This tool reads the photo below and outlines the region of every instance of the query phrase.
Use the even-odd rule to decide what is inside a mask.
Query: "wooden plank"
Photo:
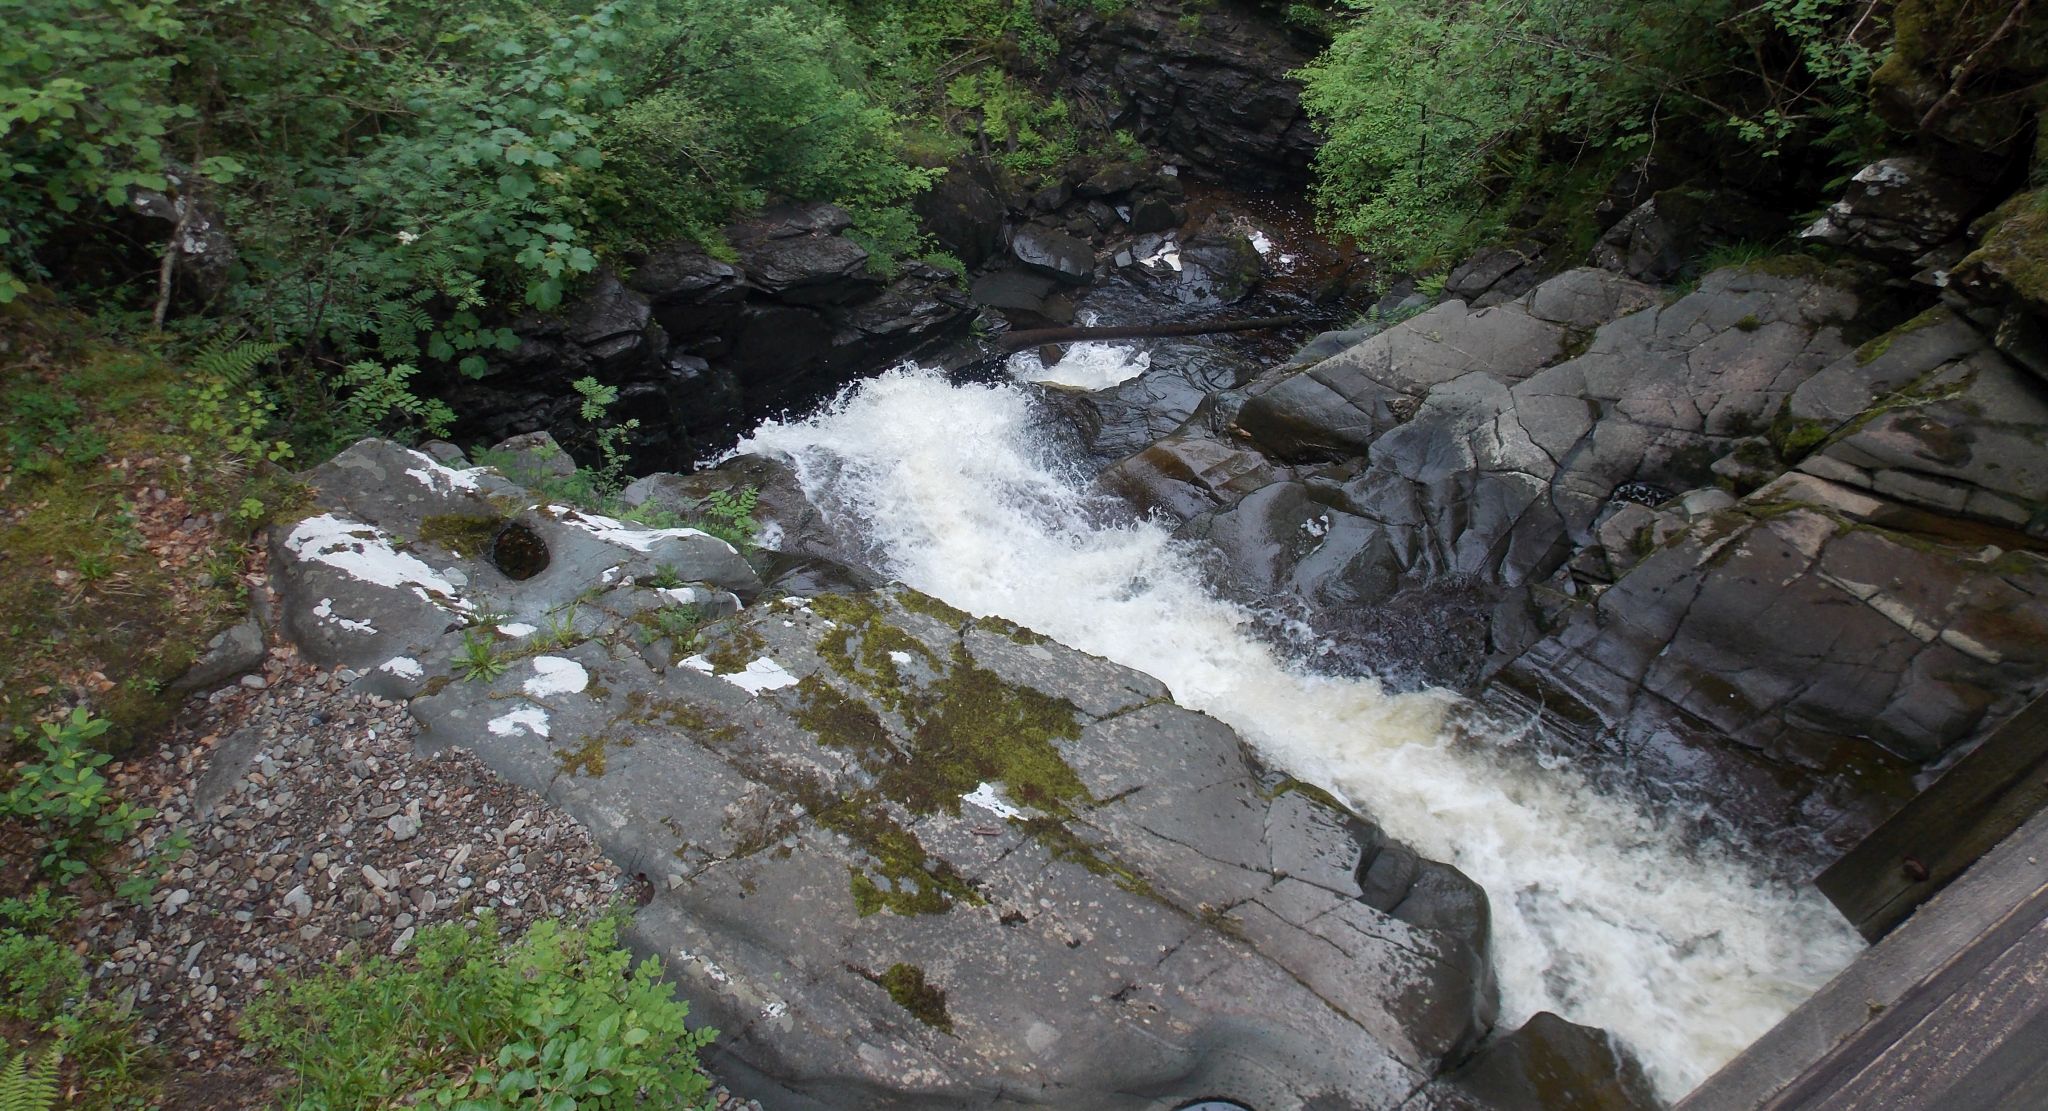
[[[1923,984],[1968,965],[1966,955],[1988,935],[2013,929],[2039,913],[2048,894],[2048,810],[2030,820],[1896,930],[1856,958],[1833,979],[1686,1098],[1675,1111],[1757,1111],[1825,1062],[1839,1061],[1852,1042],[1869,1046],[1867,1031],[1874,1023],[1911,1014]],[[2048,1109],[2048,1101],[2013,1106]],[[1959,1105],[1942,1111],[1976,1111]]]
[[[1867,1108],[1889,1111],[1934,1111],[1941,1108],[1998,1108],[2018,1106],[2004,1101],[2008,1094],[2041,1087],[2048,1065],[2039,1036],[2048,1024],[2048,890],[2043,886],[1949,961],[1763,1105],[1770,1111],[1850,1111]]]
[[[1935,782],[1819,875],[1815,884],[1868,940],[1877,940],[2048,803],[2048,695],[2027,704]]]

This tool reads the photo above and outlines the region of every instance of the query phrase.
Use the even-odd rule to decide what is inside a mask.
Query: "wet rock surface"
[[[640,420],[631,449],[643,467],[682,467],[732,437],[764,412],[817,400],[868,369],[964,335],[972,308],[951,274],[920,262],[905,262],[887,279],[871,269],[868,251],[846,236],[852,218],[836,206],[816,203],[772,208],[724,230],[735,257],[716,258],[695,242],[675,242],[647,254],[629,273],[600,273],[573,302],[554,315],[532,315],[513,324],[518,343],[509,351],[488,353],[489,368],[480,379],[451,379],[439,390],[462,417],[459,437],[486,442],[546,429],[580,452],[590,432],[576,416],[581,401],[569,383],[590,374],[621,391],[610,417]]]
[[[1102,470],[1099,484],[1146,512],[1167,514],[1214,553],[1217,580],[1265,613],[1311,665],[1472,690],[1509,721],[1539,720],[1536,745],[1577,758],[1592,779],[1645,798],[1703,833],[1769,845],[1790,874],[1820,864],[1898,805],[1916,782],[2043,688],[2048,590],[2048,389],[2002,353],[1974,306],[1934,309],[1855,345],[1843,334],[1866,310],[1840,277],[1802,263],[1717,270],[1676,300],[1611,270],[1572,270],[1487,309],[1454,300],[1209,395],[1179,427]],[[1471,287],[1492,289],[1517,268],[1505,258],[1477,260],[1459,271]]]
[[[1481,1042],[1495,1016],[1485,895],[1455,870],[1420,858],[1317,790],[1263,773],[1230,728],[1176,706],[1158,681],[997,620],[975,619],[906,589],[759,599],[760,576],[727,545],[689,530],[656,530],[537,504],[502,476],[368,440],[312,473],[319,513],[278,530],[273,545],[285,627],[314,659],[358,668],[365,690],[409,704],[423,753],[460,750],[584,824],[607,856],[655,891],[635,921],[636,945],[663,956],[696,1015],[726,1032],[706,1060],[733,1088],[778,1108],[935,1105],[1168,1108],[1222,1092],[1251,1106],[1398,1105]],[[484,522],[525,522],[547,545],[548,569],[528,579],[507,579],[475,542]],[[642,498],[680,505],[698,494],[688,478],[664,475],[639,487]]]

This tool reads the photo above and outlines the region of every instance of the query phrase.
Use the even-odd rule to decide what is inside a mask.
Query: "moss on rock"
[[[923,969],[912,964],[898,963],[879,974],[861,970],[862,975],[887,991],[891,999],[924,1025],[951,1034],[954,1028],[947,1006],[945,991],[930,983]]]

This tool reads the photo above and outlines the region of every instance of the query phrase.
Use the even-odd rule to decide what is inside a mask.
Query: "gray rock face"
[[[372,689],[409,699],[430,746],[460,745],[585,823],[609,854],[656,889],[632,927],[635,945],[662,958],[697,1017],[725,1031],[709,1060],[729,1085],[781,1107],[1038,1106],[1164,1110],[1220,1094],[1254,1106],[1395,1106],[1480,1042],[1495,1012],[1485,895],[1453,869],[1422,859],[1319,791],[1261,773],[1229,727],[1175,705],[1160,682],[995,619],[974,619],[904,588],[739,605],[759,584],[729,547],[685,530],[653,530],[530,503],[523,490],[482,469],[448,467],[384,441],[364,441],[311,474],[321,512],[277,532],[274,545],[286,627],[313,658],[360,668]],[[552,558],[529,578],[509,578],[464,522],[527,525]],[[683,505],[696,488],[687,476],[660,476],[635,486],[642,499]]]
[[[1060,229],[1043,224],[1034,223],[1018,229],[1012,240],[1011,252],[1015,259],[1029,271],[1045,275],[1065,283],[1081,285],[1093,281],[1095,274],[1095,260],[1092,247],[1085,241],[1075,237]]]
[[[264,632],[255,619],[238,623],[212,638],[197,660],[173,685],[176,690],[206,690],[255,669],[262,663],[265,651]]]
[[[1183,301],[1200,304],[1230,304],[1241,300],[1250,293],[1263,275],[1263,259],[1248,238],[1240,233],[1207,232],[1188,239],[1180,248],[1181,278],[1175,292]]]
[[[1285,459],[1329,459],[1364,453],[1384,431],[1414,416],[1432,388],[1474,372],[1501,382],[1520,381],[1563,356],[1575,335],[1652,300],[1646,288],[1602,271],[1580,270],[1552,279],[1520,301],[1474,312],[1458,301],[1448,301],[1305,370],[1272,376],[1252,385],[1236,420],[1243,433],[1268,452]]]
[[[1821,218],[1801,233],[1802,237],[1825,242],[1887,261],[1909,262],[1957,236],[1981,202],[1980,187],[1946,176],[1920,157],[1904,156],[1881,159],[1861,169],[1851,180],[1843,199],[1833,204]]]
[[[1937,307],[1815,375],[1790,397],[1787,411],[1800,447],[1819,439],[1820,447],[1798,464],[1802,471],[1869,491],[1910,506],[2048,536],[2048,385],[2002,358],[1977,330],[1948,310]]]
[[[189,285],[190,291],[203,298],[216,297],[225,287],[240,256],[220,208],[209,196],[211,185],[187,167],[174,164],[165,169],[169,192],[129,186],[127,203],[134,212],[164,223],[166,234],[173,234],[174,275]]]

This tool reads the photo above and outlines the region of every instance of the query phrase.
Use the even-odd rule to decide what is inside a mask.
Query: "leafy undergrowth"
[[[557,1109],[625,1107],[708,1108],[710,1085],[695,1057],[717,1032],[686,1027],[687,1006],[675,999],[654,958],[633,967],[631,954],[616,943],[620,919],[608,916],[578,929],[542,920],[515,941],[500,938],[495,916],[485,913],[475,925],[442,925],[420,933],[414,958],[401,962],[375,956],[329,971],[267,996],[244,1016],[250,1039],[270,1049],[296,1080],[281,1105],[293,1109],[416,1106],[478,1109],[522,1107]]]
[[[168,718],[177,700],[166,691],[213,635],[244,610],[253,550],[247,539],[271,508],[294,497],[288,477],[249,458],[268,413],[246,409],[233,381],[204,369],[224,362],[182,358],[103,336],[94,321],[29,296],[0,308],[0,576],[0,743],[18,727],[83,706],[112,723],[103,744],[118,751]]]

